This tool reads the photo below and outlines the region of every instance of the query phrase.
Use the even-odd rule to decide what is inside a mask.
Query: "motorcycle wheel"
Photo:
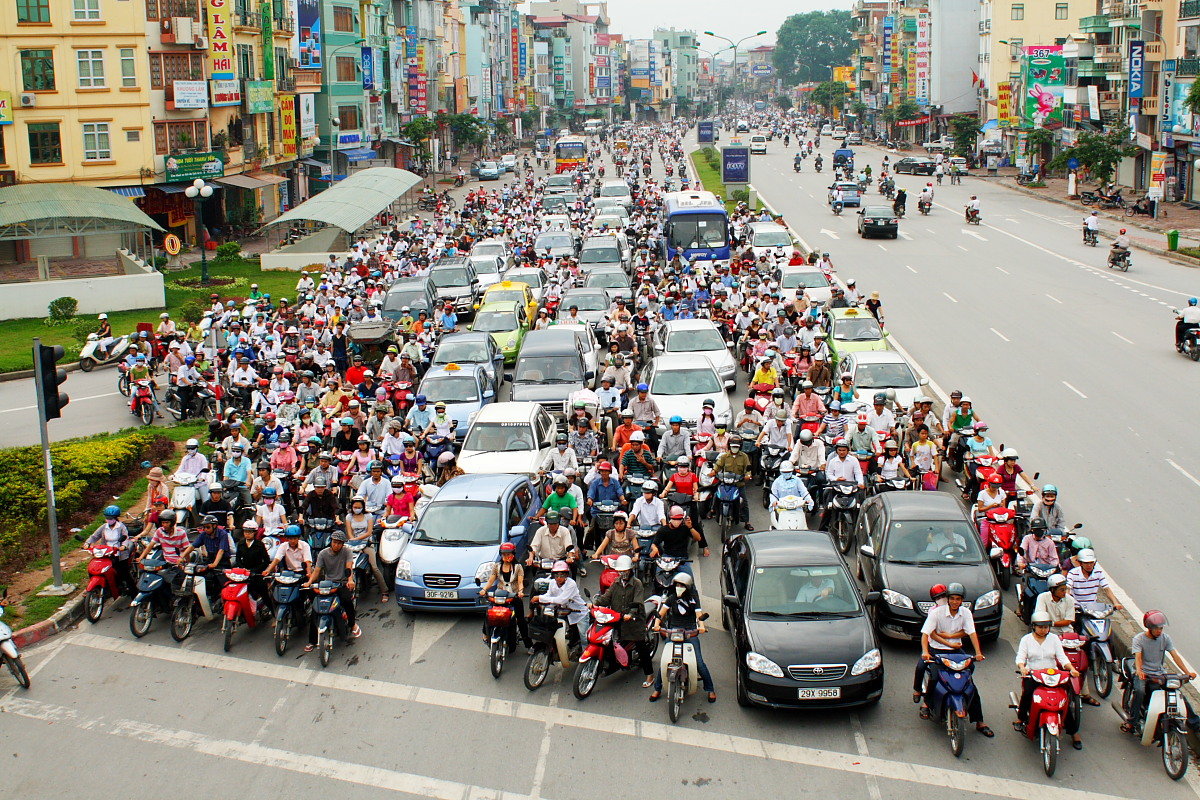
[[[90,372],[96,367],[96,361],[90,357],[80,358],[79,364],[80,370],[86,373]]]
[[[88,593],[85,602],[85,611],[89,622],[96,623],[102,617],[105,604],[104,589],[101,587],[97,587]]]
[[[492,677],[498,679],[501,675],[503,670],[507,649],[507,645],[502,637],[494,639],[491,643],[489,661]]]
[[[154,416],[154,411],[152,403],[147,402],[142,404],[139,408],[139,416],[144,425],[148,426],[152,424]]]
[[[1195,362],[1200,360],[1200,344],[1194,344],[1188,352],[1189,357]]]
[[[582,662],[577,665],[572,685],[573,694],[580,700],[586,699],[593,691],[598,677],[600,665],[599,659],[594,658],[586,662]]]
[[[953,711],[947,710],[947,731],[949,738],[951,752],[956,757],[960,757],[963,751],[965,742],[963,718]]]
[[[1179,781],[1187,771],[1189,759],[1189,752],[1184,733],[1180,729],[1180,721],[1172,719],[1168,719],[1163,722],[1161,749],[1161,755],[1164,768],[1168,776],[1173,780]]]
[[[681,666],[672,678],[668,687],[668,710],[670,719],[672,723],[676,723],[680,715],[685,692],[685,685],[687,673],[687,667]]]
[[[1121,260],[1118,264],[1119,269],[1123,272],[1128,272],[1129,267],[1130,263],[1130,259],[1126,258],[1126,259]]]
[[[223,626],[224,630],[224,636],[223,647],[225,653],[231,650],[233,639],[237,626],[237,620],[232,620],[226,619]]]
[[[130,632],[137,638],[141,638],[147,634],[151,629],[153,618],[153,614],[152,610],[148,604],[136,606],[131,609],[130,620]]]
[[[1095,201],[1095,198],[1086,194],[1081,196],[1080,201],[1083,205],[1088,206],[1092,205]]]
[[[318,634],[317,648],[319,652],[320,661],[322,668],[327,667],[331,659],[333,638],[331,630]]]
[[[724,543],[727,539],[733,523],[732,515],[726,515],[722,514],[719,521],[720,534],[721,540]]]
[[[120,394],[126,397],[130,397],[130,379],[126,373],[122,373],[118,379],[118,390]]]
[[[1003,566],[998,566],[997,571],[997,577],[1002,590],[1003,591],[1008,591],[1012,584],[1012,575],[1011,568]]]
[[[15,679],[22,687],[27,689],[30,687],[31,681],[22,659],[19,655],[14,657],[4,653],[4,659],[8,669]]]
[[[852,544],[851,531],[846,518],[844,514],[839,514],[836,519],[833,534],[839,550],[843,555],[849,553]]]
[[[548,650],[540,644],[529,657],[523,675],[525,687],[530,691],[535,691],[543,684],[548,673],[550,662],[550,656]]]
[[[190,636],[194,623],[193,605],[189,597],[189,602],[176,604],[172,611],[171,627],[170,632],[173,639],[177,642],[181,642]]]
[[[183,412],[180,405],[180,399],[178,395],[169,394],[166,399],[165,403],[168,413],[177,421],[181,420],[183,416]]]
[[[1112,669],[1109,661],[1102,659],[1095,659],[1091,666],[1091,674],[1093,687],[1098,695],[1102,698],[1107,698],[1111,692],[1112,686]]]
[[[274,634],[274,644],[277,655],[282,657],[285,653],[287,648],[290,631],[291,623],[290,617],[286,615],[277,619]]]
[[[1047,777],[1052,777],[1056,769],[1059,749],[1059,744],[1058,735],[1050,733],[1046,727],[1042,727],[1040,733],[1040,749],[1042,757],[1044,770]]]

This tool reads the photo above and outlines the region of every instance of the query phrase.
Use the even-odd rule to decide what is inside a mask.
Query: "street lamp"
[[[195,200],[195,204],[197,224],[197,235],[201,256],[201,283],[206,285],[209,281],[205,244],[204,239],[203,200],[212,196],[214,189],[201,178],[193,180],[193,184],[185,189],[185,195]]]
[[[737,86],[737,80],[739,76],[738,61],[738,47],[744,42],[748,40],[769,33],[765,29],[752,34],[735,41],[726,37],[718,35],[711,31],[703,31],[704,35],[720,39],[729,43],[733,52],[733,68],[734,72],[733,85],[735,91]]]

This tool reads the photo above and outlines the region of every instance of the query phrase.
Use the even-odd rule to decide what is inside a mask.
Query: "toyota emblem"
[[[824,673],[824,671],[823,667],[814,667],[812,671],[815,675],[820,675]]]

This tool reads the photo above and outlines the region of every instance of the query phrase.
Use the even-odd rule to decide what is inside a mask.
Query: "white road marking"
[[[191,651],[80,632],[68,635],[68,644],[275,680],[290,680],[324,688],[511,719],[541,722],[606,734],[771,760],[791,764],[1000,797],[1020,797],[1032,800],[1120,800],[1114,796],[1063,787],[886,759],[757,739],[609,715],[572,708],[560,708],[376,680],[270,662],[261,662],[213,653]],[[261,752],[240,746],[229,757],[238,758],[244,755],[267,764]],[[345,770],[331,772],[329,776],[344,779],[355,767],[338,762]],[[19,713],[14,706],[0,703],[0,712]],[[74,725],[96,730],[90,719]],[[310,766],[318,762],[306,755],[303,762]],[[201,750],[189,741],[184,748]],[[61,709],[68,716],[76,713],[70,709]],[[401,788],[417,795],[423,791]],[[51,714],[51,721],[63,721]]]
[[[12,698],[0,704],[0,711],[51,725],[69,726],[92,733],[100,733],[239,762],[394,792],[405,792],[416,796],[456,800],[466,797],[485,797],[526,800],[526,795],[392,770],[304,753],[299,753],[242,741],[216,738],[192,731],[171,729],[150,723],[120,718],[86,717],[70,708],[21,698]]]
[[[411,616],[410,664],[414,664],[423,659],[428,650],[456,625],[459,620],[458,616],[443,614],[430,614],[418,616]]]
[[[917,274],[918,271],[908,265],[904,265],[906,269],[915,274]]]
[[[962,245],[957,245],[959,249],[963,250],[964,252],[968,251],[968,248]]]
[[[551,733],[553,729],[553,722],[548,719],[544,724],[542,738],[536,763],[531,788],[529,795],[529,800],[540,800],[542,787],[548,762],[552,741]],[[548,706],[552,708],[557,707],[560,695],[556,690],[551,696]]]
[[[820,229],[820,233],[829,237],[835,240],[840,238],[836,233],[830,230],[826,229]]]
[[[81,397],[71,397],[70,399],[73,403],[115,396],[120,393],[115,391],[96,395]],[[0,413],[7,413],[37,409],[37,404],[27,406],[3,409],[0,409]]]
[[[860,717],[858,713],[851,713],[849,717],[856,749],[861,756],[869,757],[870,755],[865,736],[863,731]],[[871,800],[882,800],[882,794],[878,782],[874,776],[867,776],[866,781],[868,793]]]
[[[1066,381],[1062,381],[1063,385],[1075,393],[1083,399],[1087,399],[1087,396],[1072,385]]]
[[[965,235],[968,235],[985,242],[989,239],[973,231],[963,229],[965,230],[960,231]]]
[[[1132,341],[1120,334],[1115,331],[1112,331],[1113,335],[1125,342],[1132,345],[1134,344]]]
[[[1002,267],[998,265],[994,265],[996,269],[1007,275],[1011,275],[1011,273]]]
[[[954,303],[958,303],[958,301],[952,296],[945,292],[942,292],[943,295],[952,302]]]
[[[1063,301],[1060,300],[1052,295],[1051,295],[1047,293],[1044,295],[1053,301],[1059,304],[1063,304]]]
[[[906,232],[899,232],[899,236],[904,239],[909,241],[914,240],[912,236]]]
[[[990,328],[990,330],[1005,342],[1010,342],[1011,340],[994,328]]]
[[[877,245],[880,249],[885,251],[886,253],[887,248],[882,244],[877,243]]]
[[[1167,463],[1168,463],[1188,479],[1194,484],[1200,487],[1200,480],[1171,459],[1167,459]]]
[[[936,231],[934,229],[926,228],[926,231],[932,234],[936,233]]]

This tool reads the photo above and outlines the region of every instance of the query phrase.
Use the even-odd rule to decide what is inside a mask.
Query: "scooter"
[[[310,517],[305,522],[306,534],[311,551],[315,554],[329,546],[335,522],[331,519]]]
[[[1126,273],[1131,265],[1131,253],[1129,249],[1119,250],[1114,248],[1110,250],[1107,266],[1111,269],[1118,269]]]
[[[348,618],[341,605],[338,593],[341,584],[334,581],[322,580],[313,587],[315,597],[312,606],[312,613],[316,616],[317,626],[317,648],[322,668],[327,667],[331,659],[334,636],[338,636],[345,640],[349,633]]]
[[[102,617],[106,602],[119,598],[120,592],[116,569],[117,561],[120,553],[119,549],[105,545],[99,545],[89,549],[92,559],[86,568],[89,578],[85,593],[85,613],[90,622],[95,623]]]
[[[1098,230],[1085,227],[1083,230],[1083,243],[1094,247],[1097,246],[1099,239]]]
[[[503,590],[491,590],[487,596],[489,605],[486,615],[486,623],[489,653],[489,663],[492,676],[498,679],[501,675],[507,654],[515,648],[513,610],[512,603],[513,595]]]
[[[1176,347],[1180,352],[1194,361],[1200,361],[1200,328],[1193,327],[1189,330],[1185,331],[1182,342]],[[1171,311],[1177,318],[1182,315],[1179,309],[1172,308]]]
[[[739,484],[743,476],[737,473],[729,472],[722,472],[717,475],[718,483],[716,490],[717,512],[721,539],[723,543],[736,528],[740,512],[741,504],[745,502],[743,490]]]
[[[4,622],[0,622],[0,653],[9,671],[21,686],[26,689],[30,688],[31,681],[21,656],[13,640],[13,633],[11,627]],[[0,604],[0,618],[4,613],[4,606]]]
[[[171,505],[177,516],[177,524],[190,527],[194,524],[192,519],[193,511],[199,497],[198,476],[190,473],[178,471],[169,477],[175,485],[172,492]]]
[[[1059,635],[1061,644],[1071,664],[1079,674],[1070,678],[1071,691],[1070,696],[1070,712],[1077,719],[1081,719],[1082,709],[1083,704],[1082,699],[1083,690],[1090,664],[1086,648],[1087,642],[1086,638],[1075,632],[1069,630]]]
[[[1017,614],[1026,625],[1030,625],[1030,619],[1038,596],[1049,590],[1048,582],[1051,575],[1055,574],[1057,570],[1053,565],[1042,563],[1031,563],[1025,565],[1021,572],[1017,588],[1018,602]]]
[[[978,210],[968,207],[965,210],[965,221],[970,224],[981,225],[981,215]]]
[[[130,631],[137,638],[143,638],[150,630],[155,616],[160,612],[170,615],[172,607],[172,591],[169,579],[171,572],[175,567],[162,558],[161,554],[156,552],[142,563],[142,573],[138,582],[137,593],[131,603],[130,614]]]
[[[591,609],[593,624],[589,627],[586,644],[579,658],[572,683],[572,690],[577,699],[583,700],[590,696],[599,677],[619,671],[633,668],[635,661],[633,655],[617,635],[622,617],[620,613],[610,608],[596,606]]]
[[[1089,660],[1092,666],[1091,672],[1093,688],[1100,697],[1108,697],[1112,688],[1113,650],[1111,642],[1113,606],[1102,603],[1085,603],[1080,605],[1079,612],[1082,635],[1087,638],[1087,648]]]
[[[857,483],[850,481],[838,480],[829,482],[829,498],[822,512],[822,528],[828,531],[843,554],[848,553],[853,543],[853,528],[856,520],[859,503]]]
[[[86,342],[81,350],[78,361],[80,369],[84,372],[90,372],[98,366],[105,366],[121,360],[128,351],[129,343],[129,336],[122,336],[113,340],[106,356],[101,348],[99,335],[95,333],[90,333],[87,338]]]
[[[1012,583],[1012,576],[1016,561],[1016,551],[1018,544],[1016,538],[1015,511],[1007,506],[999,506],[988,509],[985,513],[991,533],[991,543],[989,554],[992,564],[1002,590],[1008,591]]]
[[[944,725],[949,740],[951,752],[957,757],[961,756],[965,742],[965,723],[972,700],[977,691],[973,681],[975,662],[974,656],[958,653],[945,653],[937,656],[930,669],[926,670],[923,694],[932,719]]]
[[[197,618],[212,619],[219,615],[220,611],[214,609],[208,594],[207,579],[204,573],[209,569],[198,552],[192,555],[192,562],[183,566],[184,578],[183,583],[175,595],[172,607],[171,626],[171,637],[178,642],[182,642],[190,636]]]
[[[281,570],[273,575],[272,597],[275,604],[275,619],[274,642],[276,653],[280,656],[284,656],[292,630],[301,630],[307,617],[301,587],[304,577],[302,573],[289,570]]]
[[[696,693],[699,687],[699,679],[695,649],[690,640],[699,635],[698,629],[692,630],[672,628],[659,630],[660,635],[666,639],[667,645],[663,648],[660,660],[659,671],[667,693],[667,708],[672,723],[676,723],[680,715],[683,701],[689,696]]]
[[[775,530],[807,530],[807,511],[811,511],[814,505],[811,496],[804,498],[794,495],[786,495],[774,503],[771,509],[771,518],[770,529]],[[770,493],[769,488],[765,492],[769,498]]]
[[[251,576],[250,570],[242,568],[233,568],[224,570],[228,581],[221,591],[223,618],[222,626],[224,637],[223,648],[226,653],[231,649],[233,638],[239,624],[244,623],[252,629],[257,626],[257,602],[250,596],[248,582]]]
[[[801,173],[801,166],[802,162],[798,160],[793,161],[793,166],[794,172]]]
[[[763,497],[763,508],[770,508],[770,487],[775,479],[779,474],[779,468],[783,460],[788,454],[788,448],[764,443],[760,451],[758,478],[759,484],[764,488]]]
[[[831,205],[832,211],[835,216],[840,216],[843,210],[844,204],[840,201],[834,201]]]
[[[1034,691],[1027,721],[1021,731],[1029,740],[1038,742],[1046,777],[1052,777],[1055,771],[1060,748],[1059,738],[1068,709],[1069,699],[1068,687],[1070,678],[1069,672],[1053,668],[1030,671],[1029,676],[1040,686]],[[1018,700],[1015,694],[1010,692],[1010,708],[1018,708]]]
[[[533,645],[524,673],[524,684],[529,691],[535,691],[543,684],[552,664],[559,663],[565,671],[572,665],[571,645],[573,625],[568,622],[568,611],[560,606],[549,604],[532,604],[532,614],[529,621],[529,632]],[[546,575],[534,580],[534,592],[540,591],[547,589],[550,581]]]
[[[932,202],[923,200],[918,200],[918,208],[919,212],[923,215],[928,215],[931,209]]]
[[[672,585],[675,575],[679,572],[686,561],[672,556],[660,555],[655,559],[643,558],[652,564],[652,575],[649,590],[661,595],[665,595]]]
[[[148,426],[152,424],[155,416],[155,401],[153,388],[150,379],[142,379],[135,381],[131,393],[131,413],[140,418],[143,424]]]
[[[1136,675],[1134,657],[1127,657],[1117,663],[1117,676],[1123,690],[1119,700],[1114,698],[1112,705],[1124,722],[1135,726],[1131,732],[1138,737],[1143,746],[1160,746],[1164,769],[1173,780],[1180,780],[1186,773],[1190,757],[1185,703],[1182,688],[1190,680],[1187,675],[1171,674],[1158,681],[1147,681],[1146,690],[1148,694],[1145,715],[1138,728],[1139,710],[1133,708],[1133,689]]]

